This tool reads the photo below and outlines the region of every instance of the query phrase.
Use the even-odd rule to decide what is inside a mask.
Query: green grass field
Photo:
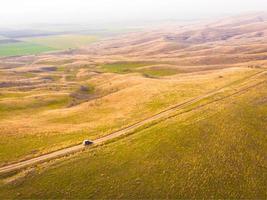
[[[22,40],[39,45],[48,46],[46,47],[54,48],[60,50],[62,50],[70,48],[76,48],[88,45],[98,40],[99,38],[98,36],[90,35],[57,35],[55,36],[38,37],[30,38],[26,38],[22,39]]]
[[[161,77],[174,75],[180,72],[177,71],[179,70],[167,68],[155,68],[157,69],[153,68],[150,68],[146,69],[142,69],[138,71],[144,75],[144,76],[153,77]]]
[[[122,73],[122,74],[134,72],[137,68],[144,67],[153,64],[152,62],[132,62],[128,61],[130,62],[120,62],[110,63],[102,65],[101,66],[104,70],[106,72],[118,73]]]
[[[152,65],[161,64],[163,63],[158,62],[160,63],[145,61],[140,61],[136,62],[132,61],[128,61],[123,62],[117,62],[100,65],[100,67],[104,72],[108,72],[122,74],[135,73],[139,73],[145,76],[146,77],[154,78],[168,76],[174,75],[179,73],[179,71],[177,69],[165,67],[160,67],[144,68]]]
[[[19,39],[21,42],[2,44],[0,44],[0,56],[17,56],[21,55],[38,54],[51,51],[64,50],[71,48],[77,48],[91,44],[91,43],[96,41],[100,38],[98,36],[90,35],[58,35],[54,36],[38,37],[27,38],[23,38]],[[0,41],[2,39],[6,39],[8,38],[0,37]]]
[[[37,168],[30,173],[15,180],[0,186],[0,193],[3,198],[62,198],[121,199],[193,199],[197,198],[210,199],[266,199],[266,162],[267,140],[266,133],[267,129],[265,125],[267,109],[266,98],[267,92],[265,83],[244,92],[202,107],[197,108],[201,103],[195,105],[193,110],[161,122],[150,127],[145,128],[135,132],[131,135],[103,146],[91,149],[70,158],[62,159],[47,166]],[[218,98],[213,96],[210,100]],[[6,179],[2,179],[3,184]]]
[[[45,52],[57,50],[54,48],[45,46],[37,44],[35,44],[27,42],[19,42],[17,43],[1,44],[0,47],[0,56],[15,56],[22,55],[37,54]]]

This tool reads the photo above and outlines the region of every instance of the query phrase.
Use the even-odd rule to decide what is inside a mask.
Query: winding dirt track
[[[225,89],[231,86],[231,84],[209,92],[203,95],[184,102],[173,106],[155,115],[141,121],[137,123],[131,125],[118,131],[116,131],[110,134],[100,138],[93,141],[95,146],[96,145],[100,144],[112,139],[119,137],[135,130],[140,127],[160,119],[165,119],[169,117],[176,116],[171,114],[178,111],[182,109],[204,99],[212,96],[223,91]],[[5,166],[0,168],[0,174],[5,173],[27,167],[28,166],[47,161],[53,159],[61,157],[78,152],[89,147],[86,147],[81,144],[71,147],[60,150],[34,158]],[[266,81],[262,81],[252,85],[250,84],[249,86],[241,88],[240,90],[236,91],[231,94],[224,97],[219,98],[202,105],[203,106],[225,99],[234,95],[240,94],[249,90],[259,85],[264,83]],[[261,75],[267,71],[262,71],[264,72],[259,72],[251,76],[244,79],[244,82]],[[189,111],[194,110],[193,108]],[[202,107],[199,106],[195,108]]]

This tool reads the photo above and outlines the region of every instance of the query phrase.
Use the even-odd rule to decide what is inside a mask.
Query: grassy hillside
[[[267,141],[266,131],[267,98],[267,70],[267,44],[267,16],[252,15],[246,18],[228,19],[207,24],[192,24],[181,26],[170,26],[158,29],[138,31],[91,43],[98,39],[91,36],[68,35],[28,38],[31,44],[39,45],[54,49],[67,49],[90,43],[89,47],[33,56],[10,57],[0,58],[0,167],[81,143],[85,139],[94,140],[135,124],[143,126],[122,137],[114,139],[100,146],[90,147],[82,152],[5,174],[0,174],[0,198],[53,198],[64,199],[68,198],[117,199],[266,199],[267,165],[266,161]],[[18,41],[2,40],[13,45],[19,45]]]
[[[133,76],[107,75],[103,74],[94,79],[89,82],[77,77],[80,73],[80,70],[74,72],[66,67],[60,69],[60,71],[39,72],[31,78],[28,78],[29,82],[9,82],[6,86],[0,90],[0,112],[1,120],[0,125],[2,134],[0,136],[2,143],[1,147],[0,160],[1,164],[29,157],[71,145],[79,143],[86,138],[94,139],[135,122],[139,121],[171,106],[207,92],[216,88],[221,87],[255,73],[255,70],[237,70],[237,73],[227,70],[223,72],[211,74],[189,76],[195,80],[188,80],[188,76],[182,77],[183,82],[178,81],[158,80],[150,79],[139,76]],[[70,80],[65,80],[69,73],[74,77]],[[47,78],[41,79],[36,82],[36,75]],[[225,78],[218,79],[219,74],[224,74]],[[144,88],[142,84],[149,84],[150,88]],[[216,84],[209,85],[209,82],[217,80]],[[62,78],[50,79],[56,75]],[[132,98],[132,95],[138,96],[141,98]],[[82,89],[89,85],[89,90]],[[22,81],[26,77],[21,73],[22,77]],[[92,90],[90,84],[95,86]],[[13,143],[14,139],[18,142]],[[26,74],[28,77],[28,70]]]
[[[137,131],[131,135],[109,144],[86,151],[72,158],[57,161],[47,166],[43,165],[26,175],[21,174],[12,180],[8,179],[1,180],[9,182],[1,186],[0,193],[4,198],[101,198],[117,199],[158,198],[241,198],[262,199],[266,198],[266,165],[265,154],[267,150],[267,142],[265,120],[267,110],[266,97],[267,93],[266,86],[265,76],[259,80],[253,80],[254,83],[260,83],[247,90],[219,101],[206,105],[201,102],[191,107],[193,110],[161,122],[153,126]],[[211,101],[219,98],[217,96],[206,100]],[[220,97],[227,96],[228,92],[220,95]]]
[[[1,118],[0,125],[2,131],[0,137],[2,142],[0,154],[0,164],[27,158],[58,149],[78,143],[87,138],[94,139],[110,133],[113,131],[139,121],[163,110],[173,105],[203,94],[211,90],[222,87],[255,73],[259,70],[247,69],[226,70],[207,74],[180,75],[178,79],[169,80],[144,78],[140,75],[132,75],[100,74],[92,79],[88,80],[82,76],[88,68],[81,68],[77,70],[73,65],[66,65],[58,69],[59,68],[39,68],[38,70],[34,67],[37,72],[32,72],[30,78],[28,72],[34,70],[28,66],[15,69],[27,71],[4,75],[0,81],[4,87],[0,89],[0,114]],[[7,77],[13,77],[13,81],[5,82]],[[133,94],[135,96],[142,96],[142,98],[132,98]],[[13,141],[17,141],[16,146],[13,145]],[[221,74],[225,78],[218,78]],[[208,84],[215,81],[213,85]],[[26,76],[27,82],[24,81]]]

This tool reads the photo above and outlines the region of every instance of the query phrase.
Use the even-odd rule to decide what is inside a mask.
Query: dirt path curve
[[[191,105],[197,102],[221,92],[225,89],[231,86],[231,84],[220,88],[209,92],[203,95],[184,102],[171,107],[155,115],[134,124],[105,136],[100,138],[93,141],[95,146],[96,145],[100,144],[112,139],[119,137],[137,129],[138,128],[145,125],[160,119],[163,119],[169,116],[174,112]],[[47,161],[53,159],[61,157],[78,152],[88,147],[86,147],[81,144],[71,147],[60,150],[34,158],[5,166],[0,168],[0,174],[24,168],[28,166]],[[248,90],[260,84],[258,82],[257,84],[246,87],[227,96],[228,97],[223,97],[219,100],[222,100],[233,95],[238,94],[242,91],[243,92]],[[267,71],[262,71],[264,72],[259,72],[245,79],[244,78],[244,82],[261,75]],[[206,105],[215,102],[213,101],[204,105]],[[262,81],[262,83],[266,81]]]

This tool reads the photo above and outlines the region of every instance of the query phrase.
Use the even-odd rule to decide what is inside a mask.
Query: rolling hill
[[[266,134],[267,92],[267,15],[263,13],[252,14],[199,23],[173,24],[163,27],[143,30],[103,39],[85,47],[58,52],[34,55],[0,58],[0,166],[4,166],[81,143],[85,139],[94,140],[143,121],[167,110],[168,115],[156,119],[103,144],[90,147],[78,153],[0,175],[0,197],[13,199],[24,198],[53,198],[130,199],[192,199],[196,198],[211,199],[265,199],[267,195],[266,190],[266,164],[267,138]]]

